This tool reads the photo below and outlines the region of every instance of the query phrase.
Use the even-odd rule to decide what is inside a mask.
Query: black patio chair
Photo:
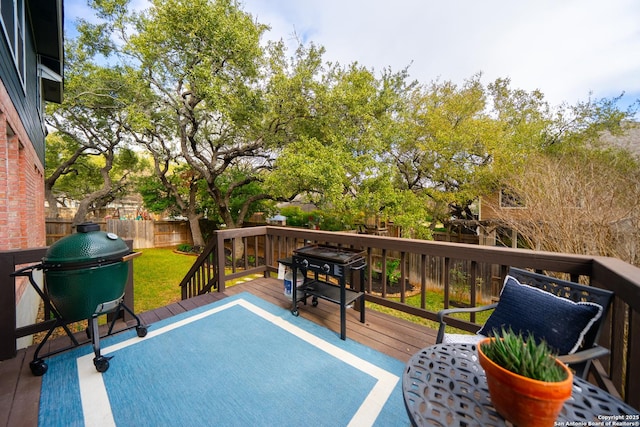
[[[531,332],[536,339],[544,339],[557,351],[560,359],[574,370],[577,377],[586,378],[592,360],[608,354],[609,350],[597,344],[613,297],[613,292],[511,267],[498,302],[485,306],[466,308],[455,308],[442,310],[436,315],[440,323],[436,343],[475,342],[505,328],[510,328],[525,335]],[[475,335],[461,334],[445,334],[446,317],[454,313],[464,313],[479,312],[494,309],[494,311]]]

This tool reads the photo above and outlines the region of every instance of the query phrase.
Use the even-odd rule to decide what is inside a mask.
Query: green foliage
[[[80,203],[74,219],[76,223],[83,221],[88,212],[102,207],[129,193],[132,182],[131,177],[144,169],[147,165],[131,146],[131,139],[124,129],[123,123],[132,93],[137,92],[126,77],[127,68],[117,65],[105,66],[98,64],[92,54],[102,49],[96,46],[90,47],[80,44],[78,40],[67,41],[65,48],[65,96],[62,104],[47,104],[45,119],[48,126],[56,131],[47,138],[48,166],[45,189],[50,208],[55,210],[54,198],[59,201],[67,197]],[[99,43],[92,34],[89,39]]]
[[[177,157],[181,158],[206,185],[212,208],[208,216],[231,227],[240,226],[252,212],[263,209],[260,202],[270,197],[261,190],[262,173],[268,169],[268,164],[258,160],[270,157],[264,150],[267,139],[260,132],[263,104],[261,99],[260,80],[264,52],[259,40],[266,27],[256,23],[250,15],[240,10],[236,2],[225,0],[210,1],[204,0],[188,1],[187,0],[154,1],[148,12],[132,17],[136,31],[126,40],[120,53],[123,58],[134,59],[140,63],[139,85],[151,87],[150,104],[133,103],[141,109],[140,114],[159,114],[166,119],[166,123],[150,122],[154,129],[153,136],[145,135],[143,139],[158,138],[168,146],[170,141],[179,140]]]
[[[306,227],[308,224],[307,214],[298,206],[287,206],[280,209],[280,214],[287,218],[287,225],[292,226],[302,227]]]
[[[153,0],[147,10],[135,13],[126,0],[98,0],[91,2],[99,22],[81,22],[79,37],[66,48],[65,96],[69,100],[67,108],[47,107],[67,136],[68,150],[82,144],[81,135],[97,136],[102,141],[134,141],[154,153],[156,175],[162,186],[150,179],[141,181],[147,207],[154,211],[170,208],[190,218],[205,212],[209,218],[228,227],[240,226],[254,212],[276,212],[275,204],[301,196],[321,209],[321,217],[309,218],[295,212],[286,215],[290,225],[307,227],[311,223],[327,230],[350,229],[358,216],[387,218],[402,228],[404,237],[431,238],[431,223],[475,216],[471,207],[476,200],[502,187],[507,178],[523,170],[538,153],[552,154],[569,146],[584,147],[592,145],[601,130],[619,131],[619,123],[633,114],[617,110],[616,99],[591,101],[553,111],[539,91],[528,92],[511,88],[509,79],[501,79],[484,86],[478,73],[459,85],[447,80],[420,84],[409,80],[407,71],[371,70],[354,63],[347,65],[325,62],[323,46],[301,44],[293,54],[286,53],[283,42],[262,43],[267,29],[233,0]],[[69,174],[64,185],[70,190],[100,179],[94,171],[83,180]]]
[[[177,251],[182,252],[190,252],[192,248],[192,245],[184,243],[183,244],[179,244],[177,247]]]
[[[137,181],[137,191],[141,194],[144,207],[150,211],[156,213],[167,213],[170,215],[179,215],[180,213],[174,197],[169,193],[167,188],[158,180],[156,176],[142,176]]]
[[[63,200],[81,200],[87,194],[100,187],[102,183],[99,166],[92,156],[80,154],[73,163],[66,165],[76,154],[85,152],[85,148],[76,140],[60,133],[52,133],[47,136],[46,141],[45,162],[46,166],[45,173],[47,178],[59,174],[55,181],[52,192],[62,205]]]
[[[98,209],[112,201],[125,196],[132,190],[133,182],[130,176],[144,170],[147,164],[136,152],[126,147],[111,147],[103,151],[101,147],[96,149],[70,135],[53,132],[46,138],[46,186],[47,198],[51,207],[55,203],[61,206],[65,206],[69,200],[89,202],[92,210]]]
[[[350,230],[354,228],[354,220],[353,216],[348,213],[327,211],[323,211],[320,216],[321,220],[320,221],[319,226],[321,230],[332,231],[339,231]]]
[[[556,355],[543,340],[538,343],[531,334],[525,339],[521,333],[516,334],[510,329],[500,331],[494,330],[494,339],[487,344],[482,344],[482,350],[486,356],[500,366],[510,371],[532,379],[548,382],[558,382],[566,379],[566,373],[556,361]]]
[[[399,114],[400,123],[398,136],[393,140],[389,152],[395,162],[397,169],[395,186],[409,190],[428,205],[435,220],[447,220],[451,218],[473,219],[473,215],[470,206],[478,197],[492,192],[504,171],[524,162],[527,152],[542,144],[538,128],[542,126],[544,115],[519,110],[516,105],[538,111],[544,107],[537,93],[513,92],[508,88],[508,80],[497,81],[493,86],[485,87],[480,81],[481,75],[476,75],[459,85],[446,81],[417,86],[405,96],[405,107]]]
[[[397,284],[399,281],[401,276],[401,272],[399,268],[400,263],[400,259],[388,259],[386,265],[386,275],[387,283],[391,285]],[[376,268],[382,271],[382,262],[376,262]]]
[[[231,166],[216,179],[214,188],[223,194],[227,205],[229,214],[235,223],[240,223],[253,214],[257,212],[262,212],[269,213],[275,210],[274,202],[270,198],[265,196],[265,191],[263,183],[253,177],[253,171],[246,167],[239,167]],[[225,224],[225,219],[215,208],[211,202],[209,218]],[[211,186],[204,185],[209,194],[211,201],[217,200],[211,193]],[[237,184],[242,182],[242,186]]]
[[[296,227],[315,228],[317,227],[322,230],[333,231],[339,231],[348,230],[353,228],[353,218],[340,212],[336,212],[320,210],[315,210],[311,212],[306,212],[297,206],[286,206],[279,210],[280,214],[287,217],[287,225]]]
[[[452,288],[452,296],[456,301],[460,302],[464,301],[469,294],[469,275],[464,271],[457,265],[454,268],[449,270],[450,279],[450,283]]]
[[[622,135],[625,121],[633,121],[636,114],[640,108],[640,99],[631,105],[624,112],[616,105],[622,96],[612,98],[594,99],[590,98],[586,101],[579,102],[574,105],[563,105],[559,107],[553,121],[547,130],[547,143],[545,147],[549,153],[559,150],[573,149],[577,147],[584,148],[601,145],[601,134],[606,131],[614,135]]]
[[[291,138],[284,140],[273,170],[265,180],[266,185],[274,194],[285,198],[295,194],[304,194],[307,200],[322,209],[347,218],[366,209],[373,212],[385,204],[387,196],[382,190],[373,197],[370,192],[381,184],[388,183],[387,166],[379,160],[385,149],[384,135],[392,133],[389,129],[396,95],[386,84],[385,80],[378,80],[370,70],[354,65],[344,67],[327,63],[323,69],[321,61],[322,50],[312,46],[307,49],[301,47],[296,53],[295,63],[288,65],[282,64],[274,77],[278,84],[272,87],[279,100],[286,99],[283,106],[280,100],[274,111],[282,111],[285,115],[279,122],[291,114],[286,131],[282,134]],[[390,185],[384,185],[381,189],[388,190]],[[374,206],[366,201],[376,200]]]

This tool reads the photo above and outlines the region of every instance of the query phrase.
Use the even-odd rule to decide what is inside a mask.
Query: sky
[[[640,1],[634,0],[332,0],[239,0],[241,8],[255,17],[258,22],[272,27],[265,37],[271,40],[284,40],[293,52],[298,40],[323,46],[326,50],[325,60],[347,65],[355,61],[379,74],[385,67],[397,72],[407,67],[411,78],[426,84],[436,80],[461,83],[478,73],[482,73],[482,82],[486,84],[498,78],[510,78],[512,89],[540,90],[551,105],[572,104],[590,99],[611,98],[625,94],[618,105],[624,109],[640,97]],[[64,0],[67,32],[75,17],[86,16],[85,0]],[[145,0],[133,0],[134,4],[143,5]]]

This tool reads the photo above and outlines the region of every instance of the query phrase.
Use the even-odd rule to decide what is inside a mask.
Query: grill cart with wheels
[[[339,304],[340,308],[340,336],[341,340],[346,340],[346,307],[359,300],[360,322],[365,323],[365,298],[362,289],[364,282],[364,272],[366,265],[365,251],[344,247],[338,247],[323,245],[308,245],[293,251],[292,263],[293,273],[293,283],[297,283],[298,269],[306,277],[308,272],[313,272],[315,279],[305,281],[300,287],[292,286],[292,307],[291,311],[294,316],[299,316],[297,304],[300,300],[305,302],[308,296],[312,296],[312,306],[318,306],[318,298]],[[354,288],[352,279],[356,277],[352,272],[359,272],[358,289]],[[320,280],[318,275],[323,275],[325,280]],[[346,287],[349,280],[349,288]],[[300,292],[302,297],[297,296]]]
[[[109,357],[100,355],[98,316],[110,313],[119,313],[122,309],[135,318],[137,335],[143,338],[147,333],[147,326],[142,324],[138,316],[124,304],[124,292],[129,273],[129,261],[140,254],[130,251],[126,243],[115,234],[100,231],[99,225],[94,223],[84,223],[77,226],[77,233],[67,236],[50,246],[46,253],[42,263],[21,269],[11,275],[16,276],[26,276],[43,301],[48,312],[54,316],[54,322],[37,348],[30,366],[32,373],[38,377],[47,372],[47,365],[44,358],[81,345],[68,328],[68,324],[86,319],[88,323],[87,328],[87,335],[92,343],[95,355],[94,362],[97,371],[104,372],[109,368]],[[40,356],[41,349],[57,327],[62,327],[72,342],[71,346]],[[46,279],[42,290],[34,280],[33,275],[34,270],[42,270]],[[106,335],[111,335],[118,316],[114,315]]]

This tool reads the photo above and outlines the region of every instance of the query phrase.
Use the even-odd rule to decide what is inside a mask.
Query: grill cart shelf
[[[303,273],[305,280],[303,284],[298,287],[292,285],[292,315],[299,316],[297,304],[300,300],[306,302],[307,296],[312,296],[313,307],[318,305],[318,298],[339,304],[340,308],[341,333],[339,338],[346,339],[346,307],[359,299],[360,322],[365,323],[365,304],[364,293],[354,287],[351,280],[347,289],[347,279],[353,280],[354,275],[351,273],[358,271],[360,275],[359,286],[363,286],[366,263],[363,251],[353,249],[320,245],[310,245],[293,251],[292,263],[293,267],[293,284],[297,283],[298,268]],[[339,284],[329,283],[329,276],[335,278]],[[314,279],[306,279],[309,271],[314,273]],[[318,275],[323,275],[327,280],[320,280]],[[301,292],[302,296],[297,295]]]
[[[311,280],[306,282],[297,289],[297,292],[302,292],[308,296],[319,298],[338,304],[341,304],[341,287],[321,280]],[[345,289],[345,304],[348,306],[364,294],[350,289]]]

